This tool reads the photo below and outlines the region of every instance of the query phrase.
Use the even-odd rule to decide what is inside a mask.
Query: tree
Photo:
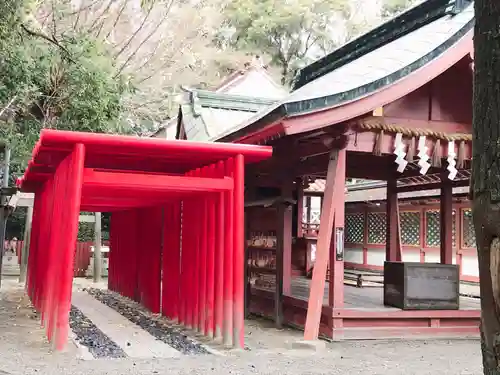
[[[331,51],[337,43],[335,39],[336,28],[341,27],[350,10],[347,0],[266,0],[259,1],[249,0],[230,0],[224,12],[224,27],[218,35],[218,41],[220,45],[250,50],[256,50],[270,57],[272,64],[277,64],[281,68],[282,84],[288,83],[298,69],[307,63]]]
[[[473,151],[471,188],[472,208],[476,237],[478,255],[481,303],[481,341],[483,360],[483,370],[485,375],[500,375],[500,180],[500,40],[498,32],[500,21],[500,4],[495,0],[475,0],[474,57],[474,99],[473,122]]]
[[[231,50],[221,51],[211,43],[222,21],[221,12],[225,0],[86,0],[68,2],[68,0],[42,0],[36,10],[36,18],[42,29],[50,31],[55,28],[58,35],[74,30],[91,37],[105,45],[113,60],[119,74],[125,77],[132,90],[124,98],[123,121],[140,134],[145,133],[176,114],[175,99],[181,85],[209,87],[217,83],[227,74],[242,66],[248,55]]]

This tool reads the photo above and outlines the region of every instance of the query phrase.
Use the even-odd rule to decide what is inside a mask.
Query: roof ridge
[[[279,101],[279,99],[273,99],[244,95],[225,93],[227,92],[216,92],[208,90],[198,89],[190,89],[189,92],[195,92],[198,98],[202,99],[217,99],[231,101],[235,101],[243,103],[245,102],[266,105],[271,105]]]
[[[345,44],[322,58],[303,68],[296,77],[293,86],[293,91],[322,76],[335,70],[348,63],[412,32],[448,14],[452,10],[457,0],[428,0],[407,10],[401,14],[383,23],[364,34]],[[469,4],[473,0],[468,0]]]
[[[253,71],[259,74],[266,79],[273,85],[277,88],[282,90],[287,93],[289,92],[286,87],[276,81],[265,67],[248,66],[249,67],[242,69],[237,70],[230,75],[218,86],[212,91],[217,92],[225,92],[224,90],[230,89],[232,87],[237,84],[237,82],[247,75],[249,73]]]

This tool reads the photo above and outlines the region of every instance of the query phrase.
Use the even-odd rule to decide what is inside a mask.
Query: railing
[[[303,232],[305,236],[317,236],[319,232],[319,223],[308,223],[302,222],[302,226]]]
[[[75,250],[74,269],[74,277],[84,277],[87,269],[90,263],[91,252],[90,250],[93,245],[92,241],[87,242],[77,242]],[[21,261],[22,249],[24,241],[18,241],[16,247],[16,254],[18,258],[19,265]],[[107,246],[109,245],[107,241],[103,241],[103,245]]]

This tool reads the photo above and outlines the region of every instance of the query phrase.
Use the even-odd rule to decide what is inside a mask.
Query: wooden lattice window
[[[320,197],[312,196],[314,197],[311,197],[310,215],[309,220],[309,224],[320,224],[321,206],[322,202]]]
[[[440,210],[431,210],[426,212],[426,246],[431,247],[440,247]],[[456,248],[456,212],[457,211],[453,210],[452,221],[452,246]]]
[[[349,213],[351,214],[346,214],[345,219],[345,242],[350,243],[362,244],[364,239],[364,213]]]
[[[368,236],[368,243],[373,244],[385,244],[386,240],[386,212],[371,212],[367,214]]]
[[[462,211],[463,223],[463,246],[467,248],[476,248],[476,239],[474,227],[472,219],[472,211],[469,209],[465,209]]]
[[[420,212],[416,211],[407,211],[403,212],[400,212],[400,220],[401,236],[401,240],[403,245],[417,246],[420,245]]]

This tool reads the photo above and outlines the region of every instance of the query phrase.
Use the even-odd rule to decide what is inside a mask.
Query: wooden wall
[[[422,122],[422,127],[427,127],[424,122],[431,121],[439,121],[442,127],[439,131],[452,132],[470,132],[472,121],[472,73],[467,59],[463,59],[453,67],[419,89],[390,104],[384,106],[384,116],[388,119],[392,119],[393,122],[404,121],[404,119],[411,120],[413,126],[418,126],[418,121]]]

